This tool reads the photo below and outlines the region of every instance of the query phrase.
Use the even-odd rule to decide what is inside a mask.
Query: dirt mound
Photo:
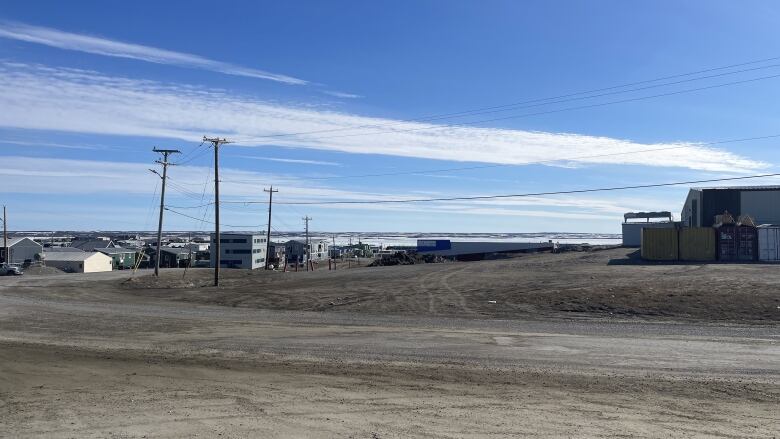
[[[27,268],[23,272],[28,275],[53,275],[62,274],[65,272],[55,267],[36,266]]]
[[[193,276],[191,275],[184,277],[180,275],[173,276],[169,275],[164,275],[160,277],[149,275],[150,276],[135,277],[129,278],[121,282],[122,287],[134,289],[181,289],[196,288],[208,285],[208,281],[202,276]]]

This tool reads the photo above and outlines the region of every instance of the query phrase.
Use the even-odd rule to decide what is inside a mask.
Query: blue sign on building
[[[417,251],[419,252],[436,251],[449,250],[452,248],[450,240],[417,240]]]

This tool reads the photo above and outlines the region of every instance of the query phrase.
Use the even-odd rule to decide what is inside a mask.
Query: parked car
[[[6,264],[2,264],[1,266],[0,264],[0,275],[22,275],[23,273],[20,267],[19,267],[15,265]]]

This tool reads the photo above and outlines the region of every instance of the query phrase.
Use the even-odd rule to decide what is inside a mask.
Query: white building
[[[265,235],[230,233],[220,233],[220,267],[229,268],[239,268],[250,269],[263,268],[265,264],[267,241]],[[210,256],[210,265],[213,269],[215,265],[215,257],[216,243],[214,234],[211,234]]]
[[[113,266],[112,261],[112,257],[99,252],[46,252],[43,256],[44,262],[46,266],[57,268],[66,272],[81,273],[103,272],[112,271]]]
[[[20,237],[16,238],[8,238],[7,243],[9,256],[7,262],[17,264],[21,264],[27,262],[32,262],[36,260],[36,255],[42,252],[42,245],[26,237]],[[3,241],[2,236],[0,236],[0,257],[4,262],[6,259],[4,254]]]

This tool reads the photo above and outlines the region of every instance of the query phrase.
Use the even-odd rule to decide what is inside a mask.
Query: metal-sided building
[[[305,241],[299,240],[290,240],[285,243],[285,248],[287,260],[290,262],[296,262],[300,263],[305,262],[306,254],[305,248],[306,246]],[[309,239],[309,256],[311,261],[319,261],[328,259],[329,255],[329,241],[326,239]]]
[[[265,235],[232,233],[220,233],[220,267],[229,268],[257,269],[265,266],[267,240]],[[216,259],[214,254],[216,241],[214,234],[211,234],[210,259],[210,266],[214,268]]]
[[[452,241],[445,239],[417,239],[417,252],[421,254],[427,254],[439,256],[464,258],[469,259],[481,259],[484,255],[492,253],[511,253],[541,250],[549,250],[554,248],[553,242],[540,242],[536,243],[522,242],[479,242],[475,241],[459,242]]]
[[[681,221],[684,226],[695,227],[709,227],[714,225],[715,215],[721,214],[727,211],[736,218],[740,215],[746,214],[751,216],[757,224],[780,224],[780,186],[746,186],[742,187],[702,188],[691,188],[687,197],[681,213]]]

